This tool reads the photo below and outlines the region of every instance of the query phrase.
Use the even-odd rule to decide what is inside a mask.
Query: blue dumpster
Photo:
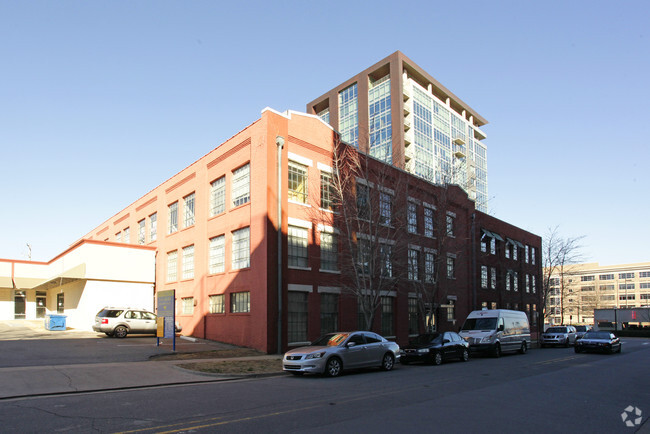
[[[66,315],[58,315],[52,314],[46,316],[45,323],[45,329],[52,331],[66,331]]]

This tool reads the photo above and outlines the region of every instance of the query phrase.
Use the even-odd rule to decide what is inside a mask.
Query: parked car
[[[391,370],[400,357],[399,345],[386,339],[375,333],[367,331],[352,331],[326,334],[309,345],[291,350],[285,353],[283,360],[283,370],[296,375],[307,373],[325,374],[332,377],[338,376],[345,370],[368,367],[378,367],[387,371]]]
[[[567,347],[575,343],[576,339],[576,329],[572,326],[553,326],[555,327],[550,327],[540,336],[540,345],[542,348],[549,345],[563,345]]]
[[[594,328],[593,327],[588,325],[577,325],[579,326],[575,326],[576,332],[576,340],[582,338],[586,332],[590,331]]]
[[[620,353],[622,345],[619,338],[614,335],[616,334],[606,331],[590,331],[585,333],[583,337],[577,341],[576,341],[574,349],[577,354],[583,351],[594,351],[612,353]]]
[[[444,360],[458,359],[462,361],[469,361],[469,344],[455,332],[435,332],[420,335],[415,338],[410,340],[408,346],[401,349],[400,363],[404,364],[408,364],[412,362],[425,362],[440,365]]]
[[[524,355],[530,346],[531,342],[529,320],[524,312],[504,309],[485,309],[471,312],[468,316],[460,331],[459,335],[469,343],[471,352],[487,352],[498,358],[502,352],[517,351]]]
[[[104,333],[110,337],[124,338],[129,334],[155,334],[157,329],[157,315],[144,309],[133,308],[111,307],[106,307],[99,311],[95,318],[95,322],[92,327],[94,331]],[[175,324],[175,331],[179,333],[182,329],[179,324]]]

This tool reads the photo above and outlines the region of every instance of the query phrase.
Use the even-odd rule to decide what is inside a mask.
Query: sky
[[[607,265],[650,261],[650,24],[650,1],[421,1],[285,1],[261,2],[179,1],[34,1],[0,0],[0,259],[28,259],[43,261],[50,260],[107,219],[259,118],[263,108],[304,111],[308,102],[399,49],[490,122],[481,129],[487,134],[489,214],[544,237],[552,227],[564,237],[582,237],[583,260]]]

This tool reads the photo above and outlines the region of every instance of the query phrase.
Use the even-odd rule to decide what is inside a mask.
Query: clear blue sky
[[[540,235],[558,225],[563,236],[584,236],[584,259],[605,264],[650,261],[650,130],[650,2],[644,1],[433,1],[233,2],[201,1],[7,1],[0,1],[0,197],[0,258],[24,259],[30,242],[33,260],[49,260],[108,218],[258,118],[263,107],[304,111],[307,102],[395,51],[401,50],[489,121],[483,129],[487,134],[490,214]]]

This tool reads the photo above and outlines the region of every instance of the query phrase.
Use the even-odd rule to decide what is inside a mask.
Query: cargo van
[[[485,309],[471,312],[467,318],[459,333],[469,344],[471,352],[486,352],[498,358],[503,352],[518,352],[525,354],[530,346],[531,342],[529,322],[526,313],[519,311],[497,309],[489,310]]]

